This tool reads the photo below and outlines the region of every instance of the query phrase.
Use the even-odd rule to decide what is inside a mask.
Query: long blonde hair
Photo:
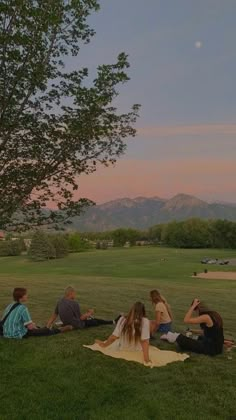
[[[142,322],[142,321],[146,314],[145,308],[144,304],[140,302],[136,302],[132,307],[127,316],[124,322],[123,328],[121,334],[126,337],[126,338],[129,343],[133,341],[134,340],[136,344],[141,338]]]
[[[160,302],[162,302],[165,306],[169,315],[170,318],[173,319],[173,317],[172,313],[171,308],[166,299],[162,296],[158,290],[155,289],[150,292],[150,296],[153,304],[155,305]]]

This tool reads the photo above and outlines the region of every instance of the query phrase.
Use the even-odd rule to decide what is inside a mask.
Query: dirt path
[[[205,279],[212,279],[229,280],[236,280],[236,271],[234,272],[215,271],[214,271],[206,273],[203,272],[196,275],[198,276],[191,276],[194,277]]]

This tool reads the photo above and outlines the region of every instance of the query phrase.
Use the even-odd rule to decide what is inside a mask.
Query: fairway
[[[45,338],[34,338],[18,341],[0,340],[1,390],[0,419],[19,420],[37,419],[80,420],[142,420],[151,419],[155,420],[170,419],[188,420],[236,418],[235,390],[236,386],[236,349],[215,358],[193,355],[183,363],[174,363],[164,367],[151,369],[129,362],[112,359],[101,354],[84,349],[82,344],[92,344],[95,338],[105,339],[112,331],[111,326],[107,326]],[[194,297],[198,297],[220,312],[224,321],[225,337],[236,338],[236,318],[235,314],[236,282],[228,280],[209,280],[192,277],[194,271],[199,273],[204,270],[199,261],[207,255],[213,258],[235,258],[235,251],[223,250],[179,250],[155,247],[140,247],[127,249],[117,249],[94,251],[71,255],[65,259],[37,263],[29,262],[25,256],[0,258],[0,311],[10,302],[13,287],[28,287],[29,297],[28,307],[36,324],[44,325],[54,308],[57,300],[63,293],[63,289],[70,284],[76,287],[82,310],[94,307],[96,316],[112,319],[120,312],[126,312],[135,301],[141,300],[145,303],[148,317],[153,319],[153,311],[149,298],[149,291],[154,288],[159,289],[172,306],[175,321],[174,325],[175,331],[184,331],[186,327],[182,321],[186,311]],[[162,349],[175,350],[174,345],[162,343],[157,334],[152,343]],[[233,271],[235,268],[224,266],[221,271]],[[211,271],[219,271],[219,266],[210,266]]]

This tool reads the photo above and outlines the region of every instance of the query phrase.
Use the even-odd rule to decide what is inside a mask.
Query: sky
[[[191,194],[208,201],[223,201],[236,202],[236,27],[235,23],[236,7],[236,0],[145,0],[101,0],[101,11],[90,16],[89,23],[96,29],[96,34],[91,43],[82,49],[78,61],[81,66],[87,66],[93,73],[98,64],[115,62],[118,53],[124,51],[129,54],[130,67],[129,74],[131,79],[120,91],[118,103],[120,112],[126,112],[133,103],[141,103],[140,117],[136,125],[137,135],[135,139],[127,139],[127,150],[124,156],[118,160],[114,168],[100,168],[95,174],[80,177],[78,196],[89,198],[99,203],[123,197],[156,196],[167,198],[180,193]]]

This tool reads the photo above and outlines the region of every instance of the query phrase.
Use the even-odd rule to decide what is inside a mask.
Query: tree
[[[125,151],[125,137],[135,135],[134,124],[137,118],[139,106],[135,104],[129,112],[120,114],[113,103],[118,94],[117,85],[128,82],[127,70],[129,66],[127,55],[121,52],[114,64],[98,66],[96,78],[91,82],[87,68],[78,69],[76,58],[79,53],[81,44],[89,42],[94,33],[87,23],[88,16],[99,9],[98,0],[23,0],[2,0],[0,6],[0,196],[0,228],[18,225],[22,230],[34,225],[60,222],[79,213],[92,202],[85,198],[75,201],[74,192],[78,189],[79,175],[93,173],[99,164],[107,166],[114,163]],[[66,60],[69,56],[74,66],[69,72]],[[49,201],[55,210],[43,211],[48,205]]]
[[[137,240],[138,240],[140,236],[140,232],[134,229],[128,228],[127,229],[123,228],[119,228],[119,229],[114,230],[112,234],[112,238],[114,241],[114,246],[124,246],[126,242],[130,242],[130,245],[134,245]]]
[[[207,221],[196,218],[192,218],[185,221],[178,222],[174,221],[164,226],[162,233],[162,239],[165,244],[175,247],[182,248],[204,248],[211,247],[211,242],[212,244],[209,222]]]
[[[148,239],[150,239],[156,243],[160,243],[161,241],[162,236],[162,232],[164,228],[164,224],[157,224],[159,225],[152,226],[148,231]]]
[[[193,218],[183,222],[183,232],[185,244],[186,249],[187,248],[207,248],[211,246],[211,238],[209,226],[209,222],[205,220],[202,220],[197,218]]]
[[[30,246],[28,254],[30,258],[34,261],[41,261],[56,258],[56,252],[54,247],[47,234],[40,230],[36,231],[32,238],[31,246]]]
[[[81,236],[77,233],[73,233],[75,234],[70,234],[68,238],[69,251],[72,252],[80,252],[84,251],[89,248],[89,242],[81,238]]]
[[[183,222],[178,222],[174,221],[165,225],[162,231],[161,236],[161,240],[162,240],[164,244],[175,247],[185,247],[185,239],[183,229]]]
[[[236,223],[226,220],[220,220],[220,219],[211,222],[211,227],[210,225],[211,230],[212,240],[212,246],[216,248],[236,248]]]
[[[55,257],[58,258],[62,258],[68,255],[69,251],[69,247],[68,240],[65,236],[66,235],[59,234],[57,235],[53,234],[55,235],[50,235],[49,239],[51,242],[55,250]]]

